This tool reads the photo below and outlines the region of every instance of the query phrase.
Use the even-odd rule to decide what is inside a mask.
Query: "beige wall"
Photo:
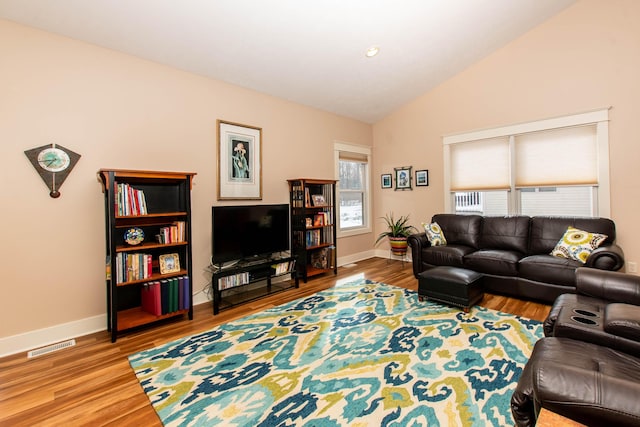
[[[429,220],[434,213],[442,212],[444,208],[442,135],[512,124],[583,112],[610,106],[610,134],[611,215],[617,225],[618,241],[625,251],[627,260],[640,262],[640,238],[637,225],[640,208],[640,135],[638,131],[640,112],[640,29],[637,19],[640,15],[640,2],[635,0],[582,0],[550,20],[374,125],[375,176],[393,171],[393,167],[409,165],[430,171],[430,186],[409,192],[396,192],[378,189],[374,198],[376,213],[394,211],[398,214],[411,214],[414,224]]]
[[[193,222],[194,290],[201,290],[210,280],[205,271],[211,252],[210,208],[216,202],[216,118],[263,127],[263,203],[288,202],[287,178],[305,177],[332,178],[334,174],[333,140],[368,145],[372,144],[372,129],[370,125],[323,112],[105,49],[0,20],[0,138],[5,156],[1,170],[3,242],[1,260],[3,303],[0,312],[0,338],[102,315],[106,312],[104,273],[105,251],[103,197],[96,173],[101,168],[119,168],[188,171],[196,172],[192,197]],[[52,142],[60,144],[83,155],[63,186],[60,199],[51,199],[44,184],[22,151]],[[339,257],[371,249],[371,237],[350,242],[339,248]]]
[[[619,240],[629,260],[640,261],[640,245],[635,225],[640,203],[638,158],[640,151],[636,129],[640,88],[640,30],[634,17],[640,16],[640,2],[633,0],[582,0],[567,10],[373,126],[339,117],[167,67],[0,20],[0,138],[6,153],[1,175],[3,202],[2,290],[5,296],[0,316],[0,338],[105,314],[103,200],[95,173],[101,167],[197,171],[193,192],[194,232],[194,289],[199,290],[209,281],[205,271],[210,253],[210,206],[215,203],[215,119],[222,119],[263,127],[264,202],[287,202],[286,178],[301,176],[328,177],[333,175],[332,141],[337,140],[367,145],[374,143],[373,197],[376,234],[382,230],[379,219],[384,213],[409,214],[416,225],[444,209],[442,135],[570,114],[611,106],[610,143],[612,198],[612,216],[618,226]],[[50,199],[45,186],[22,152],[52,142],[60,143],[83,156],[63,186],[61,199]],[[380,190],[380,173],[392,173],[394,167],[409,166],[430,171],[430,186],[407,191]],[[340,240],[339,256],[344,257],[371,250],[373,235]]]

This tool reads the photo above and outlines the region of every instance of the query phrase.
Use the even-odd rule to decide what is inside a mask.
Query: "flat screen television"
[[[265,204],[263,205],[212,206],[212,263],[216,265],[235,260],[245,261],[253,258],[264,257],[274,253],[289,250],[290,245],[289,236],[289,204]]]

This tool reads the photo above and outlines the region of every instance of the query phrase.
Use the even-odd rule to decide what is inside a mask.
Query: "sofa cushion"
[[[435,266],[453,266],[460,267],[464,264],[463,260],[465,255],[472,253],[475,249],[468,246],[449,244],[445,246],[434,246],[423,249],[422,254],[422,263]]]
[[[605,218],[588,218],[566,217],[551,217],[537,216],[531,218],[531,225],[529,247],[529,254],[549,254],[553,249],[565,232],[568,226],[571,226],[583,230],[587,230],[595,233],[604,234],[608,236],[603,244],[613,243],[616,238],[615,224],[612,220]]]
[[[524,255],[528,249],[529,227],[530,217],[522,216],[514,216],[512,217],[487,217],[483,218],[479,244],[479,247],[483,249],[499,249],[519,252]]]
[[[465,267],[481,273],[506,276],[517,276],[518,272],[518,262],[523,254],[515,251],[497,250],[479,250],[465,256]]]
[[[430,223],[432,224],[422,223],[425,230],[426,236],[429,241],[431,246],[443,246],[447,244],[447,241],[443,231],[437,222]]]
[[[560,258],[546,254],[544,255],[534,255],[528,256],[520,260],[518,267],[519,275],[522,278],[534,281],[576,287],[575,273],[575,269],[583,265],[580,262],[565,258]]]
[[[437,222],[444,233],[446,237],[448,245],[463,245],[478,249],[478,242],[481,226],[482,217],[477,215],[438,214],[432,217],[432,222]]]
[[[564,234],[553,249],[551,255],[559,257],[572,259],[580,262],[585,263],[592,252],[606,240],[607,236],[603,234],[589,232],[569,226]]]

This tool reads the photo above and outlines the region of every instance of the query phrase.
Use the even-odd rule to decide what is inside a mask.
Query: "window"
[[[371,148],[362,146],[335,142],[334,147],[336,162],[336,174],[339,204],[338,209],[338,233],[342,236],[370,232],[370,202],[369,169]]]
[[[575,115],[444,137],[446,180],[445,185],[447,212],[488,215],[541,215],[610,216],[608,156],[608,109]]]

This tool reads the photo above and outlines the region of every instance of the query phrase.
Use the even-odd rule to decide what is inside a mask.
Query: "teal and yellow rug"
[[[217,327],[207,332],[191,336],[129,356],[130,363],[162,422],[167,426],[452,426],[514,425],[508,402],[534,344],[542,335],[542,323],[475,306],[468,315],[456,309],[429,302],[419,302],[415,292],[376,282],[357,280]]]

